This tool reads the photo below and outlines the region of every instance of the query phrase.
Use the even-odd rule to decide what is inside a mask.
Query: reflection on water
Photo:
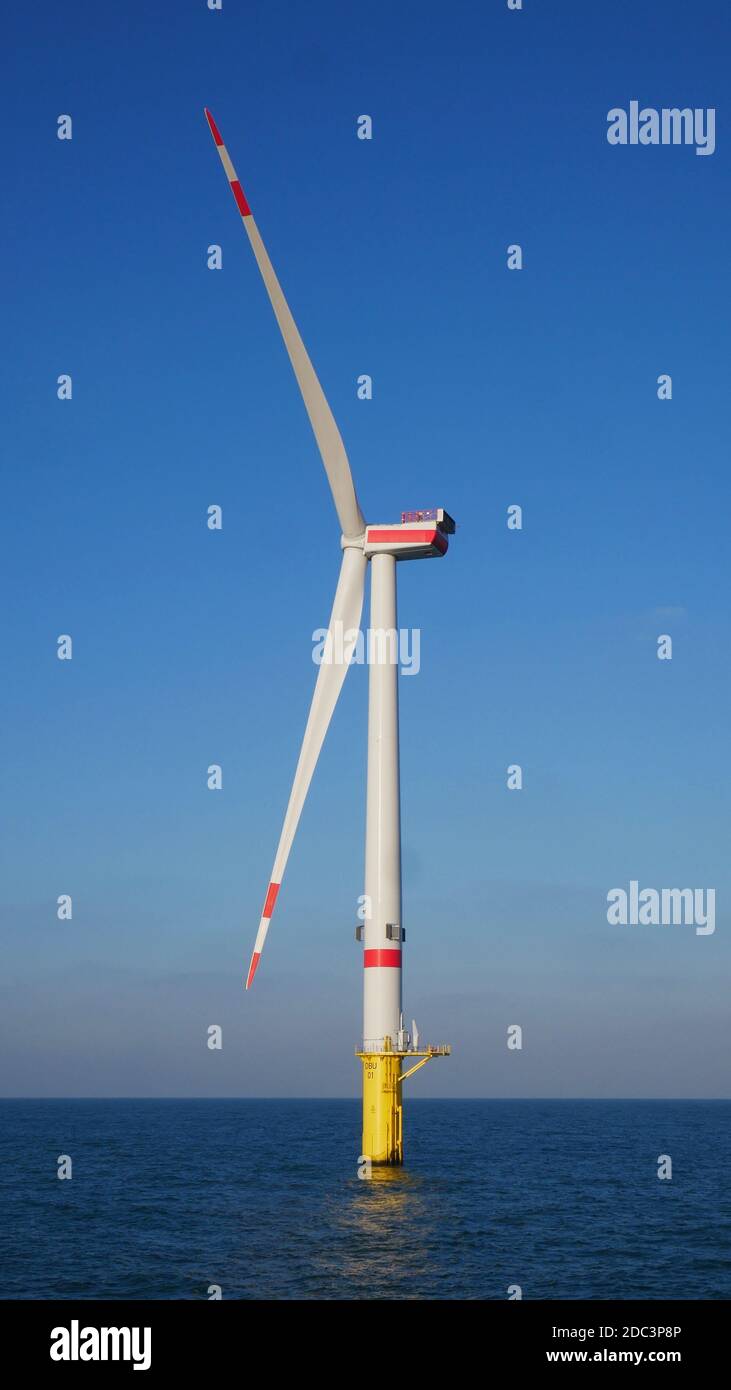
[[[389,1289],[408,1298],[408,1282],[424,1273],[436,1235],[433,1217],[430,1212],[423,1178],[404,1167],[375,1166],[369,1178],[349,1180],[346,1194],[341,1194],[328,1203],[327,1219],[335,1238],[330,1248],[323,1252],[321,1271],[333,1275],[333,1255],[336,1259],[344,1297],[353,1297],[369,1288],[376,1297],[388,1296]]]

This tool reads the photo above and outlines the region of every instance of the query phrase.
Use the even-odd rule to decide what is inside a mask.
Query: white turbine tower
[[[369,690],[365,884],[366,920],[356,932],[364,947],[364,1021],[362,1046],[356,1049],[363,1062],[363,1156],[375,1163],[403,1162],[401,1082],[433,1057],[448,1054],[448,1046],[417,1048],[402,1027],[402,958],[403,938],[401,887],[396,564],[400,561],[445,554],[455,524],[442,508],[403,514],[398,524],[367,525],[360,508],[342,439],[278,282],[242,188],[211,113],[206,109],[206,117],[279,325],[325,467],[341,530],[342,561],[326,639],[296,771],[246,980],[248,990],[257,971],[282,879],[311,779],[358,639],[368,563],[371,571],[371,621],[369,637]],[[419,1059],[404,1073],[401,1064],[405,1057]]]

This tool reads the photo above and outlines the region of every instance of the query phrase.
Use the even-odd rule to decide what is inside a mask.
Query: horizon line
[[[244,1096],[230,1095],[208,1096],[163,1095],[155,1096],[121,1095],[77,1095],[55,1096],[34,1095],[20,1096],[0,1095],[0,1102],[55,1101],[153,1101],[190,1101],[195,1102],[228,1101],[264,1102],[271,1103],[296,1101],[309,1102],[347,1101],[356,1104],[361,1104],[360,1098],[352,1095],[340,1096]],[[578,1096],[530,1096],[526,1097],[502,1096],[414,1096],[408,1098],[410,1104],[434,1101],[453,1103],[466,1102],[548,1103],[567,1103],[577,1101],[591,1103],[633,1103],[637,1102],[670,1103],[722,1103],[731,1101],[731,1096],[702,1096],[698,1097],[680,1096]]]

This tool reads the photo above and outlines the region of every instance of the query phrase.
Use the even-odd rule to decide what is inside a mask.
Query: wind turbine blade
[[[323,649],[325,658],[320,665],[297,767],[246,981],[246,990],[250,988],[258,966],[284,872],[309,786],[348,668],[358,635],[362,610],[367,560],[362,549],[347,546],[344,552],[328,630],[328,637]]]
[[[275,274],[239,180],[211,113],[205,107],[205,115],[225,171],[269,296],[303,399],[324,465],[343,534],[347,538],[356,539],[364,533],[365,523],[356,495],[347,455],[337,426]]]

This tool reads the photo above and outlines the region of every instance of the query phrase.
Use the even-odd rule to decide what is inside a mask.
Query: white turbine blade
[[[309,786],[348,668],[358,634],[362,610],[367,560],[362,549],[347,546],[344,552],[324,650],[333,659],[321,661],[297,767],[246,981],[246,989],[250,988],[258,966],[283,875]]]
[[[279,284],[234,168],[211,113],[205,108],[205,114],[271,302],[303,399],[324,465],[343,534],[347,538],[356,539],[364,533],[365,523],[356,495],[347,455],[337,426]]]

